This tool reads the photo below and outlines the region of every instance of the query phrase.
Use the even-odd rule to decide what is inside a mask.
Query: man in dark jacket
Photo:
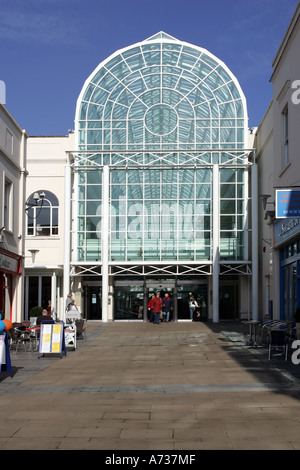
[[[170,298],[168,293],[165,293],[165,295],[163,301],[164,306],[163,311],[163,321],[169,322],[170,318],[170,312],[173,307],[172,299]]]
[[[42,314],[42,315],[37,318],[36,323],[37,326],[40,326],[42,322],[45,323],[49,323],[53,324],[54,322],[54,321],[51,316],[48,315],[48,311],[45,309],[43,309]]]

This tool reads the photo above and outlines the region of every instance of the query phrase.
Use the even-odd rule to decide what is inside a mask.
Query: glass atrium
[[[172,278],[186,274],[207,278],[217,269],[215,261],[248,266],[248,183],[251,164],[247,147],[248,133],[248,119],[245,97],[237,80],[223,62],[204,49],[178,40],[162,32],[140,43],[119,50],[101,63],[85,82],[77,103],[75,126],[76,138],[76,150],[69,154],[70,169],[74,174],[75,208],[72,268],[74,276],[102,276],[102,285],[109,276],[144,276],[164,275]],[[242,274],[250,274],[245,266]],[[223,269],[218,265],[218,276]]]

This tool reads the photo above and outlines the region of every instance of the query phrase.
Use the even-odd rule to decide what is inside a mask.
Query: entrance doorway
[[[175,292],[175,280],[166,280],[158,279],[157,281],[151,280],[146,281],[146,288],[148,300],[148,303],[151,298],[153,294],[160,293],[161,300],[165,297],[165,293],[168,293],[172,301],[173,306],[170,313],[169,321],[177,320],[177,304]]]
[[[114,285],[114,320],[124,320],[131,321],[133,320],[146,321],[148,317],[148,304],[153,294],[159,292],[162,299],[167,292],[173,301],[173,308],[170,314],[170,321],[190,320],[189,300],[192,293],[201,310],[201,320],[207,320],[208,316],[207,283],[207,278],[204,279],[195,279],[194,282],[172,279],[165,279],[129,280],[120,280],[116,279]]]
[[[283,305],[283,311],[284,313],[283,318],[285,321],[289,321],[293,320],[294,316],[297,306],[297,292],[299,284],[297,273],[297,262],[288,265],[283,268],[283,296],[284,300]]]
[[[134,281],[129,282],[125,284],[121,281],[120,282],[116,281],[114,288],[114,320],[143,320],[144,300],[144,290],[143,283],[139,282],[135,283]]]
[[[204,280],[200,280],[193,283],[189,282],[183,282],[178,281],[178,292],[177,296],[178,302],[178,320],[191,320],[191,315],[189,305],[191,296],[195,299],[197,305],[200,310],[200,317],[202,321],[206,321],[208,317],[207,296],[207,283],[206,279]]]
[[[238,283],[232,282],[230,283],[220,283],[219,292],[219,320],[234,320],[237,318],[238,296]]]
[[[86,320],[102,320],[102,288],[97,282],[94,286],[92,283],[85,285],[85,304]]]

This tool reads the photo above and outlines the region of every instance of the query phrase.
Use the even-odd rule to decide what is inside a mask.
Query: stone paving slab
[[[210,449],[225,450],[275,449],[286,450],[300,449],[300,367],[278,357],[268,362],[266,348],[253,349],[246,346],[247,328],[239,323],[218,324],[181,322],[156,325],[149,323],[114,322],[108,324],[94,323],[88,324],[87,340],[78,340],[78,348],[61,359],[53,356],[37,358],[37,352],[11,352],[14,377],[2,372],[0,376],[0,450],[32,449],[59,450],[194,450]]]

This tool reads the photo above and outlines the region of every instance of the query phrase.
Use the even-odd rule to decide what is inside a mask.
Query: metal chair
[[[285,359],[286,361],[287,359],[288,347],[288,339],[286,333],[286,331],[278,329],[273,329],[268,332],[269,349],[268,352],[268,360],[270,360],[272,355],[273,350],[277,351],[281,351],[281,353],[273,354],[274,356],[283,355],[284,353]]]
[[[10,350],[14,345],[15,347],[16,352],[18,351],[18,347],[19,345],[23,345],[24,347],[24,351],[26,351],[26,345],[29,344],[30,349],[33,350],[32,344],[33,340],[32,336],[31,336],[29,331],[26,330],[26,326],[21,324],[22,325],[14,326],[10,331],[9,329],[10,337],[10,346],[9,344]]]

